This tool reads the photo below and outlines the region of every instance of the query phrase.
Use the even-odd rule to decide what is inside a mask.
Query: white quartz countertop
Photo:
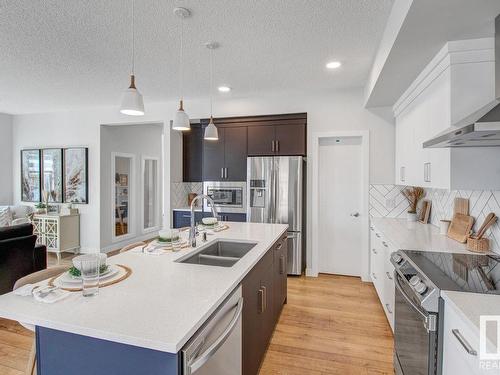
[[[462,320],[468,324],[471,329],[479,334],[480,326],[480,315],[500,315],[500,295],[470,293],[453,291],[442,291],[441,296],[444,300],[446,304],[451,304],[462,316]],[[491,345],[497,341],[497,331],[489,329],[491,330],[486,330],[486,335]]]
[[[241,223],[229,222],[230,229],[208,237],[210,243],[217,238],[257,242],[257,245],[232,267],[219,267],[190,264],[176,263],[175,260],[201,248],[202,242],[198,239],[198,248],[158,256],[129,252],[110,257],[108,263],[125,265],[131,268],[133,273],[129,278],[117,284],[100,289],[98,296],[85,298],[78,292],[63,300],[52,304],[46,304],[34,301],[32,297],[21,297],[11,293],[0,296],[0,317],[81,335],[173,353],[178,352],[189,339],[241,281],[244,277],[287,229],[287,225],[275,224]]]
[[[466,245],[451,239],[446,236],[439,233],[439,228],[431,224],[424,224],[417,222],[409,222],[405,219],[387,218],[372,218],[371,222],[374,227],[384,235],[385,239],[390,241],[395,248],[399,249],[459,253],[473,253],[466,249]]]

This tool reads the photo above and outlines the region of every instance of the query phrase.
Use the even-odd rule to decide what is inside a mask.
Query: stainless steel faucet
[[[196,201],[206,199],[208,202],[212,212],[213,217],[217,218],[217,213],[215,207],[215,205],[213,199],[209,196],[203,194],[199,194],[201,195],[198,195],[192,200],[190,208],[191,214],[190,223],[189,242],[192,248],[197,246],[196,241],[196,235],[195,214],[194,209]]]

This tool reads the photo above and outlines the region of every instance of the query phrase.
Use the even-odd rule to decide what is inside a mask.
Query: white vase
[[[407,221],[410,222],[416,222],[417,220],[417,215],[416,213],[412,213],[408,212],[407,215]]]

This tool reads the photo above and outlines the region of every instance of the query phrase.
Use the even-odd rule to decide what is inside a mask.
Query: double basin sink
[[[194,254],[179,259],[177,262],[181,263],[196,264],[212,266],[231,267],[237,262],[246,254],[258,244],[254,242],[239,242],[219,239],[198,251]]]

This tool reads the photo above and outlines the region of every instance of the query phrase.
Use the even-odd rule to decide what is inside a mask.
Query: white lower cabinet
[[[384,238],[382,234],[372,225],[370,228],[371,235],[370,242],[370,272],[372,280],[392,330],[394,331],[394,312],[395,289],[393,277],[394,268],[390,260],[390,254],[397,250],[392,246],[388,240]]]
[[[496,368],[487,368],[489,362],[480,360],[479,330],[473,330],[470,325],[465,322],[456,308],[445,301],[444,316],[443,341],[443,367],[442,375],[483,375],[487,374],[492,375],[500,375],[500,370]],[[489,364],[498,365],[498,361],[490,361]]]

